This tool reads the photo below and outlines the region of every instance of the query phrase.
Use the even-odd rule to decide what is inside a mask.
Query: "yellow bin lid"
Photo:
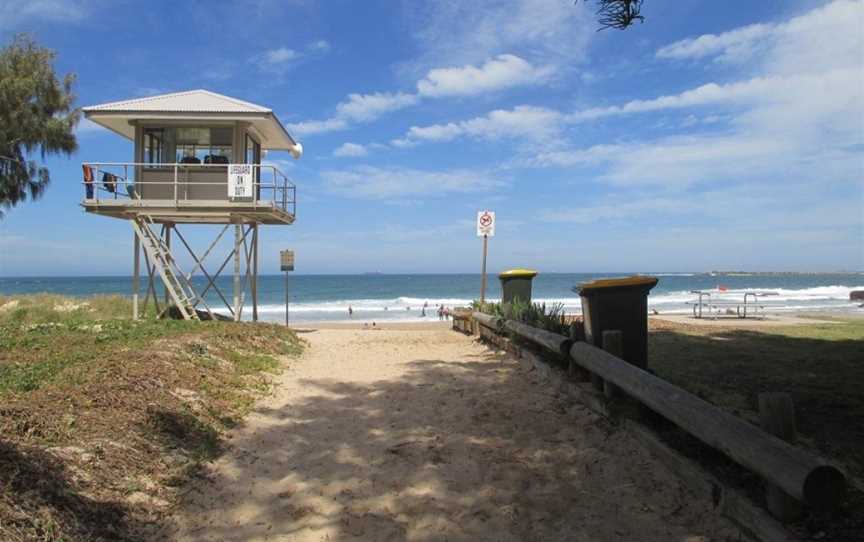
[[[653,288],[659,280],[655,277],[635,275],[635,276],[620,278],[600,279],[581,284],[579,289],[583,292],[587,290],[589,291],[594,290],[611,288],[634,287],[642,287]]]
[[[532,278],[536,276],[538,272],[534,270],[523,268],[518,268],[505,271],[499,274],[499,278]]]

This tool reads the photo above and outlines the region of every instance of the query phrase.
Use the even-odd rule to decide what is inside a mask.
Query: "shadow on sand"
[[[529,373],[491,353],[461,356],[462,361],[427,359],[411,361],[400,378],[363,383],[324,379],[303,380],[307,394],[282,408],[257,410],[256,431],[243,433],[231,442],[232,450],[191,493],[186,512],[198,523],[184,532],[184,540],[310,539],[419,540],[665,540],[718,530],[718,521],[685,493],[635,442],[583,408],[566,403]]]

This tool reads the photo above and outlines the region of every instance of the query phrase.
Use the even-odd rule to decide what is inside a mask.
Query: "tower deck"
[[[90,162],[84,164],[84,198],[80,203],[87,212],[120,219],[132,220],[144,215],[152,223],[198,224],[253,223],[275,225],[293,224],[296,213],[296,186],[275,166],[252,164],[240,166],[245,169],[245,186],[241,181],[234,182],[226,165],[155,164]]]
[[[139,216],[146,215],[155,223],[186,224],[211,224],[252,223],[272,225],[283,225],[292,224],[295,220],[295,214],[270,201],[233,202],[222,200],[190,200],[134,199],[83,199],[81,204],[87,212],[119,219],[132,220]]]

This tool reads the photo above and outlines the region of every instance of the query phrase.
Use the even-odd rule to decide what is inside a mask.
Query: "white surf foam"
[[[366,319],[412,321],[427,321],[437,318],[437,309],[440,304],[448,308],[471,306],[472,299],[454,297],[426,298],[411,296],[401,296],[396,298],[376,299],[347,299],[291,303],[290,312],[297,320],[362,321]],[[857,308],[858,304],[849,301],[849,293],[854,290],[864,290],[864,286],[845,286],[834,285],[799,289],[767,288],[749,288],[721,291],[716,289],[710,290],[712,300],[738,301],[743,299],[745,292],[772,292],[778,294],[759,298],[759,304],[771,310],[783,311],[810,310],[848,310]],[[648,307],[666,314],[690,312],[687,303],[696,300],[696,295],[687,290],[652,293],[648,299]],[[577,296],[537,298],[533,301],[549,305],[562,304],[566,314],[581,314],[581,298]],[[265,319],[278,319],[285,311],[285,304],[266,304],[259,307],[259,312]],[[347,319],[349,305],[354,313],[353,318]],[[427,317],[421,316],[424,305]],[[501,299],[489,299],[490,302],[497,302]]]

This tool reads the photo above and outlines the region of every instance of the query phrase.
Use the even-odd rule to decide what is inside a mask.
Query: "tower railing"
[[[284,173],[274,166],[267,164],[244,164],[253,168],[252,197],[247,199],[235,200],[228,197],[228,164],[147,163],[127,162],[83,162],[84,176],[82,182],[85,203],[98,203],[108,200],[137,200],[151,202],[173,201],[176,206],[180,202],[206,201],[200,197],[189,197],[192,190],[207,186],[224,186],[223,196],[211,198],[223,201],[250,204],[254,207],[265,205],[278,208],[292,215],[296,214],[296,187]],[[209,180],[212,176],[202,177],[196,173],[208,173],[225,171],[225,180]],[[148,187],[164,186],[168,188],[159,191],[160,197],[145,197]],[[146,173],[171,173],[169,180],[146,179]]]

